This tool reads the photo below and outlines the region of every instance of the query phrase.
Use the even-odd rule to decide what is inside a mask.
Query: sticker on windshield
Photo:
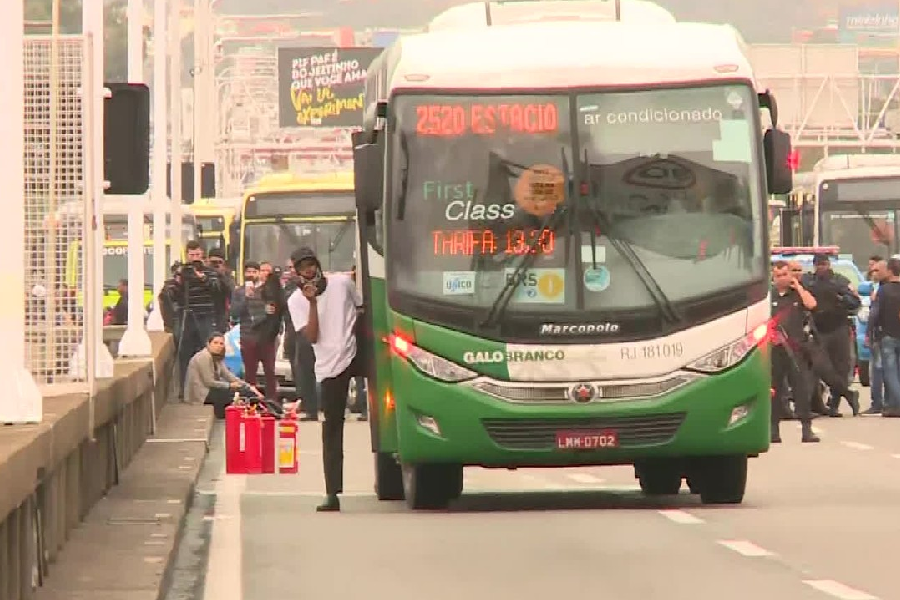
[[[602,263],[606,262],[606,246],[597,244],[595,245],[587,244],[583,244],[581,247],[581,262],[587,264]]]
[[[583,279],[584,285],[587,290],[593,292],[602,292],[609,288],[611,281],[611,276],[608,268],[603,266],[596,268],[591,268],[585,269]]]
[[[470,295],[474,293],[475,281],[475,271],[445,271],[443,274],[443,295]]]
[[[518,274],[518,285],[515,290],[512,300],[519,303],[563,304],[565,300],[565,269],[555,268],[533,268]],[[515,269],[505,269],[505,275],[507,282],[511,281],[515,275]]]
[[[552,214],[565,198],[565,177],[561,170],[545,163],[532,166],[523,172],[518,179],[514,189],[514,194],[517,205],[526,213],[539,217],[545,217]]]
[[[719,123],[720,139],[712,142],[713,160],[719,162],[739,162],[748,164],[752,163],[752,141],[749,123],[745,119],[734,120],[722,119]]]

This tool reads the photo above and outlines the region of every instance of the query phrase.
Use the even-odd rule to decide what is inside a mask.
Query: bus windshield
[[[820,207],[822,245],[839,245],[841,253],[852,254],[856,266],[865,272],[868,268],[868,258],[873,255],[888,257],[897,252],[897,245],[895,240],[896,210],[868,210],[851,207],[847,210]]]
[[[395,103],[396,124],[391,142],[392,202],[388,264],[392,289],[418,298],[479,308],[489,307],[526,256],[528,261],[506,312],[551,315],[587,311],[594,316],[656,309],[660,296],[671,303],[713,296],[716,292],[765,279],[767,252],[763,246],[766,211],[758,158],[758,118],[749,86],[728,86],[581,95],[511,96],[404,96]],[[575,133],[570,127],[574,117],[579,127]],[[561,208],[565,218],[551,218]]]
[[[244,261],[269,262],[276,266],[284,267],[289,263],[291,253],[303,246],[311,247],[317,254],[325,271],[349,271],[354,264],[356,244],[355,219],[346,216],[327,220],[281,220],[277,222],[254,222],[250,221],[246,223],[243,249]]]

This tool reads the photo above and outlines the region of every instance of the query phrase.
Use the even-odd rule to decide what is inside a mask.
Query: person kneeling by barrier
[[[216,418],[224,419],[225,415],[225,408],[232,403],[235,394],[246,402],[251,404],[264,403],[269,411],[275,414],[281,413],[281,407],[265,401],[263,394],[257,389],[234,375],[224,364],[225,350],[225,339],[222,333],[214,332],[208,337],[206,347],[195,354],[188,364],[185,389],[185,402],[193,404],[209,404],[213,405]]]

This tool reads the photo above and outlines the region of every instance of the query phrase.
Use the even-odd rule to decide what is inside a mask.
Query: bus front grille
[[[618,435],[619,447],[634,447],[666,443],[674,437],[685,418],[685,412],[634,417],[603,417],[581,418],[539,419],[483,419],[482,423],[491,439],[498,445],[508,450],[548,450],[556,448],[556,432],[567,431],[593,432],[613,429]]]

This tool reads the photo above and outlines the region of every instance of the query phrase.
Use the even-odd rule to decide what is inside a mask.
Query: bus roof
[[[816,182],[839,180],[846,179],[869,178],[900,176],[900,155],[892,154],[857,154],[855,155],[835,155],[820,160],[814,167]]]
[[[374,61],[368,76],[374,73],[381,93],[402,88],[425,89],[534,90],[560,88],[640,85],[743,79],[752,82],[753,76],[745,45],[739,34],[731,26],[692,23],[561,22],[540,22],[475,29],[447,30],[402,37]]]
[[[336,171],[331,173],[308,175],[300,175],[292,173],[272,173],[266,175],[245,190],[244,198],[253,194],[283,192],[347,191],[354,190],[354,175],[352,171]]]
[[[205,198],[186,207],[186,210],[197,216],[215,215],[232,212],[237,212],[240,208],[242,197],[232,197],[230,198]]]
[[[618,16],[620,21],[649,22],[675,22],[675,17],[668,11],[655,3],[644,0],[622,0],[615,2],[607,0],[569,0],[565,2],[536,0],[534,1],[500,2],[472,2],[447,9],[432,20],[428,26],[428,31],[464,28],[483,28],[488,27],[485,4],[489,4],[491,26],[506,25],[526,22],[564,20],[593,20],[616,21]]]
[[[106,197],[102,200],[101,209],[104,216],[127,216],[130,207],[136,203],[141,207],[144,215],[153,215],[153,204],[146,198],[121,199],[122,197],[112,196],[114,197]],[[58,217],[73,216],[82,217],[84,210],[84,203],[81,199],[69,202],[66,202],[59,205],[56,212]],[[182,219],[185,221],[193,219],[193,215],[186,211],[184,211]]]

